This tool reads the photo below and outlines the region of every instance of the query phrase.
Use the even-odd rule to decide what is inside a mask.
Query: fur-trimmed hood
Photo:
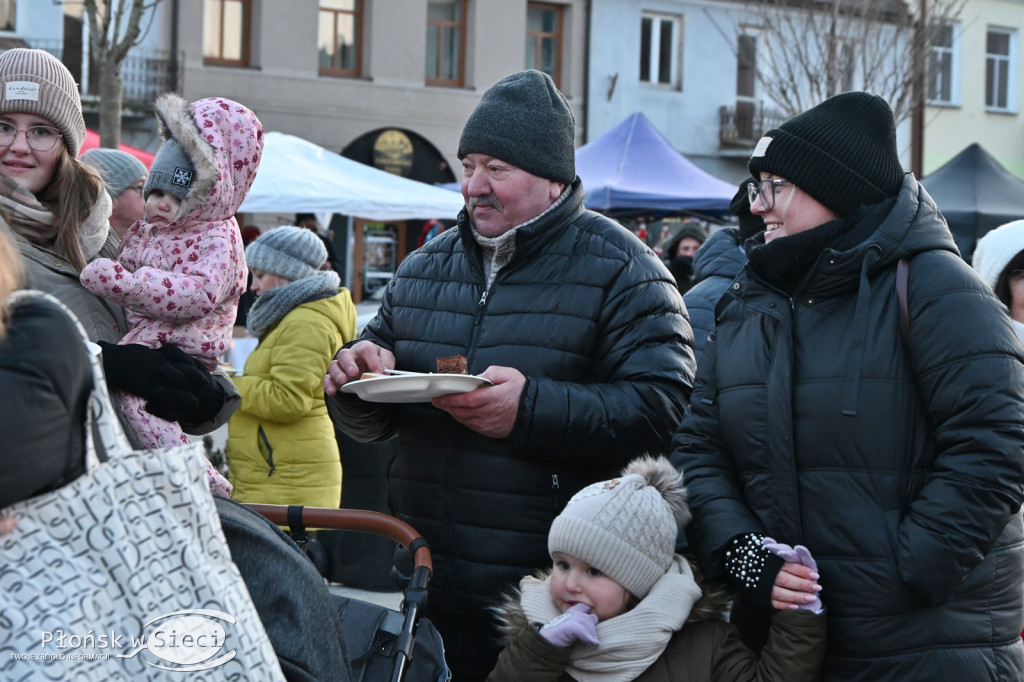
[[[155,110],[162,140],[174,138],[190,157],[197,175],[180,208],[179,219],[218,221],[231,218],[246,197],[258,170],[264,143],[264,128],[252,111],[236,102],[218,97],[202,99],[190,104],[176,93],[165,93],[156,99]]]
[[[491,610],[495,617],[502,646],[507,646],[523,628],[530,624],[523,610],[521,599],[521,589],[517,587],[505,593],[500,603],[494,606]],[[692,608],[686,622],[692,623],[710,620],[725,620],[730,600],[726,591],[720,588],[704,585],[699,571],[693,563],[689,562],[693,571],[694,578],[702,590],[702,595]],[[543,569],[532,576],[540,581],[545,581],[550,575],[553,569]]]

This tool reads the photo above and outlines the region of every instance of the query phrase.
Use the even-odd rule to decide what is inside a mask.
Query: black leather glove
[[[146,410],[161,419],[196,424],[204,422],[216,415],[223,406],[225,398],[224,390],[201,363],[173,345],[165,345],[158,349],[152,349],[138,344],[118,345],[100,341],[105,372],[108,385],[143,398],[146,402]]]

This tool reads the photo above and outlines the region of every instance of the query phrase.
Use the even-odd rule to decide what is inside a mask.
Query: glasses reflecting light
[[[776,190],[780,185],[790,184],[790,181],[779,179],[765,179],[757,182],[752,182],[747,184],[748,198],[751,205],[760,197],[762,206],[765,210],[771,210],[775,207]]]
[[[40,125],[32,126],[26,129],[20,129],[9,122],[0,121],[0,146],[9,146],[13,144],[19,132],[24,132],[29,147],[35,151],[50,151],[63,136],[55,127]]]

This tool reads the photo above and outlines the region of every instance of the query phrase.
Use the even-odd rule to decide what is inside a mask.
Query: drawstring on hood
[[[872,267],[882,258],[882,248],[876,244],[870,244],[862,262],[853,326],[854,337],[849,356],[842,407],[842,414],[846,416],[856,416],[862,370],[868,333],[867,325],[868,313],[871,297],[871,287],[868,274]]]

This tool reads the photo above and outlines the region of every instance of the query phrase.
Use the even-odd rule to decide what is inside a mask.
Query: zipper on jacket
[[[552,494],[553,506],[556,514],[560,511],[559,504],[559,493],[560,487],[558,474],[551,474],[551,480]]]
[[[258,426],[259,448],[260,452],[268,465],[268,477],[272,476],[276,468],[273,461],[273,450],[262,426]]]
[[[470,341],[467,350],[467,365],[472,366],[472,362],[480,332],[482,321],[486,311],[486,306],[488,295],[488,291],[485,287],[478,302],[478,308],[473,325]]]

